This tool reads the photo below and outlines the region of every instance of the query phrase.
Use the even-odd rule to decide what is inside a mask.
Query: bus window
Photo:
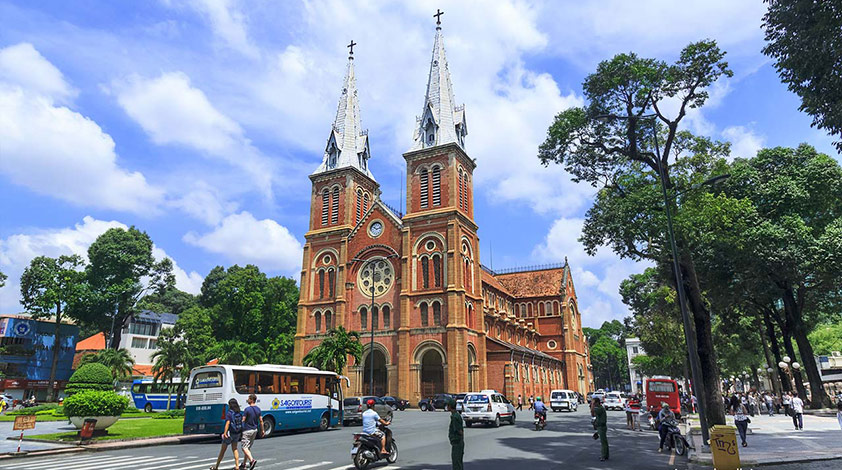
[[[191,387],[193,389],[200,389],[221,387],[223,383],[223,377],[221,372],[217,371],[209,371],[207,372],[200,372],[195,375]]]
[[[254,393],[254,381],[255,379],[254,374],[249,371],[241,370],[233,370],[235,390],[238,392],[236,393],[245,394]]]
[[[334,399],[339,400],[340,397],[339,392],[339,382],[338,380],[334,380],[328,379],[328,385],[330,396]]]
[[[304,389],[304,377],[301,375],[290,375],[290,384],[289,393],[293,394],[304,393],[308,393]]]
[[[278,376],[279,384],[279,394],[290,394],[290,374],[279,373],[281,374],[275,374]]]
[[[141,384],[136,383],[132,385],[132,389],[131,389],[133,393],[142,393],[138,391],[140,390],[139,389],[141,385]]]
[[[262,394],[272,394],[276,393],[276,391],[273,378],[274,374],[262,372],[257,374],[256,391],[255,393]]]
[[[666,382],[649,380],[648,385],[648,390],[652,392],[675,393],[675,384],[672,382]]]

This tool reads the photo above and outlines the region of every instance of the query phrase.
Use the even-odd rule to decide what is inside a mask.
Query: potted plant
[[[69,396],[85,390],[113,391],[113,378],[111,372],[105,365],[98,363],[88,363],[78,368],[71,376],[65,389],[65,393]]]
[[[64,401],[63,412],[77,429],[81,429],[86,419],[92,418],[97,420],[95,430],[103,430],[117,422],[123,412],[128,407],[129,399],[112,391],[84,390],[73,394]]]

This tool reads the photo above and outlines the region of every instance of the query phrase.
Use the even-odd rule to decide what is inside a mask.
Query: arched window
[[[329,191],[326,187],[322,193],[322,225],[327,227],[328,223],[330,196]]]
[[[379,325],[379,307],[377,306],[373,306],[371,310],[371,317],[372,329],[378,329]]]
[[[526,305],[522,304],[520,304],[520,317],[522,318],[526,318]]]
[[[383,320],[383,328],[386,329],[390,329],[391,325],[390,311],[390,307],[388,306],[383,306],[382,310]]]
[[[442,319],[441,318],[441,303],[437,302],[436,301],[433,305],[433,312],[434,324],[437,326],[441,326]]]
[[[463,188],[464,196],[464,210],[465,212],[469,212],[469,207],[470,203],[469,201],[470,193],[468,185],[469,183],[469,177],[467,172],[466,171],[464,178],[464,190]]]
[[[315,316],[315,331],[318,332],[321,330],[321,313],[316,311]]]
[[[324,298],[325,288],[325,272],[324,270],[320,270],[318,274],[319,280],[319,299],[323,299]]]
[[[441,169],[437,166],[432,169],[432,183],[433,205],[436,206],[441,205]]]
[[[544,316],[545,312],[545,304],[542,302],[541,301],[538,305],[538,315],[540,316]]]
[[[335,298],[335,271],[332,267],[328,270],[329,292],[329,297],[333,298],[334,296]]]
[[[360,322],[361,330],[367,330],[368,326],[368,320],[367,309],[364,307],[360,309]]]
[[[528,317],[532,317],[533,316],[532,311],[532,305],[530,302],[528,305],[527,303]]]
[[[333,325],[332,323],[333,317],[331,312],[326,312],[324,316],[325,324],[325,330],[328,331],[332,329]]]
[[[471,286],[470,271],[470,260],[466,257],[464,260],[464,269],[463,273],[464,279],[464,284],[467,292],[472,292]]]
[[[333,191],[332,203],[331,216],[331,223],[334,224],[338,223],[339,209],[339,188],[335,187]]]
[[[428,315],[428,306],[425,302],[420,304],[421,318],[421,322],[422,326],[428,326],[429,322]]]
[[[426,167],[420,171],[420,208],[428,208],[428,192],[429,176]]]
[[[358,189],[356,193],[356,221],[354,222],[358,223],[361,219],[362,215],[362,201],[363,197],[362,194],[362,190]]]
[[[474,316],[473,307],[470,303],[467,307],[467,319],[468,327],[471,329],[475,328],[474,327]]]
[[[553,311],[554,315],[559,315],[559,305],[558,301],[554,301],[553,304]]]
[[[426,257],[421,258],[421,285],[426,289],[430,287],[430,259]]]
[[[461,168],[459,170],[458,180],[459,202],[459,207],[460,209],[464,208],[464,181],[465,175]]]
[[[369,194],[367,193],[365,193],[363,199],[363,212],[366,213],[368,212],[369,204]]]
[[[432,259],[433,259],[434,276],[434,284],[436,287],[440,287],[442,283],[442,278],[441,273],[442,275],[441,264],[441,255],[434,255]]]

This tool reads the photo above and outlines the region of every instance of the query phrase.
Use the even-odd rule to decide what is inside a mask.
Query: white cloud
[[[259,51],[251,41],[248,36],[246,15],[240,9],[237,0],[186,0],[178,1],[164,0],[165,5],[174,3],[185,4],[199,13],[209,22],[214,34],[222,39],[227,46],[247,56],[255,58],[259,57]]]
[[[257,220],[251,213],[244,211],[224,218],[219,226],[210,232],[200,235],[194,232],[187,233],[183,238],[185,242],[205,249],[210,252],[225,255],[232,263],[245,264],[250,263],[259,265],[262,269],[277,270],[292,272],[300,268],[302,245],[285,227],[270,219]]]
[[[231,202],[226,201],[216,188],[203,182],[197,182],[194,188],[190,190],[183,195],[171,201],[170,204],[195,218],[204,222],[209,225],[215,225],[219,223],[225,215],[233,212],[236,208],[236,204]]]
[[[741,157],[742,158],[753,158],[761,148],[765,147],[766,137],[758,134],[753,130],[744,126],[731,126],[724,129],[721,134],[727,140],[731,142],[731,158]]]
[[[17,312],[21,310],[20,302],[20,276],[34,257],[41,256],[57,257],[61,255],[77,254],[87,261],[87,249],[102,233],[112,228],[128,228],[125,224],[113,220],[109,221],[99,220],[86,215],[81,222],[72,227],[56,229],[39,229],[12,235],[0,240],[0,269],[8,276],[7,285],[0,290],[0,312]],[[195,294],[201,290],[202,276],[194,271],[188,273],[173,260],[176,284],[179,289]],[[153,255],[159,260],[167,256],[163,249],[153,245]]]
[[[267,196],[271,195],[272,172],[270,162],[247,140],[240,125],[216,109],[201,90],[192,86],[189,77],[181,72],[162,73],[159,77],[150,79],[134,75],[123,81],[114,82],[118,102],[128,115],[138,123],[156,144],[162,145],[173,144],[182,145],[221,159],[246,171],[260,190]]]
[[[2,160],[0,169],[11,181],[34,191],[84,206],[114,209],[142,213],[154,213],[163,198],[163,190],[148,184],[143,174],[126,170],[117,165],[114,140],[94,121],[67,107],[56,105],[56,100],[68,99],[72,94],[70,86],[64,82],[59,71],[27,43],[0,49],[0,76],[14,81],[0,81],[0,141],[2,145]]]

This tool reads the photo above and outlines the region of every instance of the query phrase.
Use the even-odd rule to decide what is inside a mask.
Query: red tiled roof
[[[488,272],[484,269],[482,269],[482,281],[490,286],[495,289],[509,296],[512,296],[510,292],[503,286],[495,276]]]
[[[105,349],[105,337],[104,333],[99,333],[84,339],[76,343],[76,351],[86,351],[101,350]]]
[[[153,376],[152,369],[153,365],[142,365],[134,364],[132,375],[137,376]]]
[[[520,298],[557,296],[561,294],[565,267],[560,268],[504,274],[495,276],[498,281],[515,297]]]

